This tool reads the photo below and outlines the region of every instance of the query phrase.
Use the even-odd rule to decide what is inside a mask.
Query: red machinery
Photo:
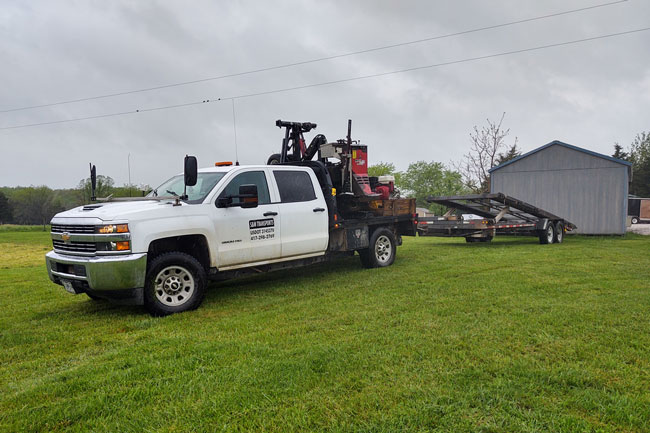
[[[387,199],[395,194],[394,180],[392,176],[376,178],[369,178],[368,173],[368,155],[367,146],[351,139],[351,120],[348,120],[348,131],[346,139],[342,139],[329,143],[324,135],[318,134],[312,140],[309,146],[305,145],[303,133],[316,128],[317,124],[309,122],[291,122],[278,120],[275,125],[286,130],[280,153],[271,155],[266,164],[292,164],[298,162],[313,162],[314,157],[327,168],[333,184],[339,194],[348,194],[356,196],[366,196]]]

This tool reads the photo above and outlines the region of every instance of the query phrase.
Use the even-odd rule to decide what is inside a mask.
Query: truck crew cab
[[[327,165],[320,161],[297,161],[281,164],[253,166],[223,165],[196,170],[196,158],[186,156],[185,173],[171,178],[147,196],[136,200],[110,199],[57,214],[51,221],[53,250],[45,255],[49,278],[73,294],[85,293],[92,298],[101,298],[123,303],[144,305],[152,315],[165,315],[197,308],[203,300],[208,279],[221,280],[242,275],[302,266],[358,252],[363,266],[371,268],[392,265],[402,235],[416,235],[415,199],[383,198],[375,194],[360,196],[349,194],[336,195]]]

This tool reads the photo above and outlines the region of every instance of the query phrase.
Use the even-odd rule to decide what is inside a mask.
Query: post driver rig
[[[397,198],[400,194],[394,189],[394,176],[368,177],[368,156],[367,145],[360,144],[358,140],[352,140],[351,133],[352,120],[348,120],[347,137],[328,144],[326,137],[322,134],[316,134],[307,147],[303,134],[317,128],[317,123],[305,122],[295,122],[276,120],[276,126],[285,129],[285,133],[282,143],[281,152],[270,156],[267,165],[279,164],[300,165],[308,165],[313,167],[315,163],[324,165],[338,196],[344,195],[380,199]]]

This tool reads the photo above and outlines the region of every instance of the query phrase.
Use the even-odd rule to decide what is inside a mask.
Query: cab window
[[[253,184],[257,186],[258,194],[258,204],[261,205],[270,203],[270,197],[265,174],[263,171],[251,171],[238,174],[231,180],[219,196],[219,198],[224,198],[230,196],[235,196],[239,195],[239,187],[242,185],[248,185]],[[232,204],[237,204],[241,203],[240,198],[233,198]]]
[[[287,203],[309,201],[316,199],[316,197],[311,179],[308,173],[303,171],[291,171],[279,170],[273,172],[280,193],[281,203]]]

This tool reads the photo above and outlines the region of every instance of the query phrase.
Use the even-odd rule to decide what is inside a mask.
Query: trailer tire
[[[369,241],[369,248],[363,250],[359,250],[360,259],[362,264],[365,268],[372,268],[385,267],[389,266],[394,262],[396,254],[396,241],[393,232],[385,228],[377,228],[372,234]]]
[[[281,163],[281,155],[279,154],[273,154],[268,158],[267,163],[267,165],[276,165]]]
[[[549,222],[547,225],[546,229],[540,232],[539,236],[540,244],[551,244],[554,242],[555,238],[555,227],[553,223]]]
[[[631,220],[631,224],[638,224],[639,222],[639,218],[637,217],[632,217]]]
[[[564,225],[561,221],[556,223],[555,228],[555,232],[554,243],[562,243],[564,238]]]
[[[206,290],[206,276],[204,268],[197,259],[188,254],[180,252],[168,252],[155,257],[148,266],[144,291],[144,305],[152,316],[164,316],[185,311],[193,310],[199,307],[204,298]]]

